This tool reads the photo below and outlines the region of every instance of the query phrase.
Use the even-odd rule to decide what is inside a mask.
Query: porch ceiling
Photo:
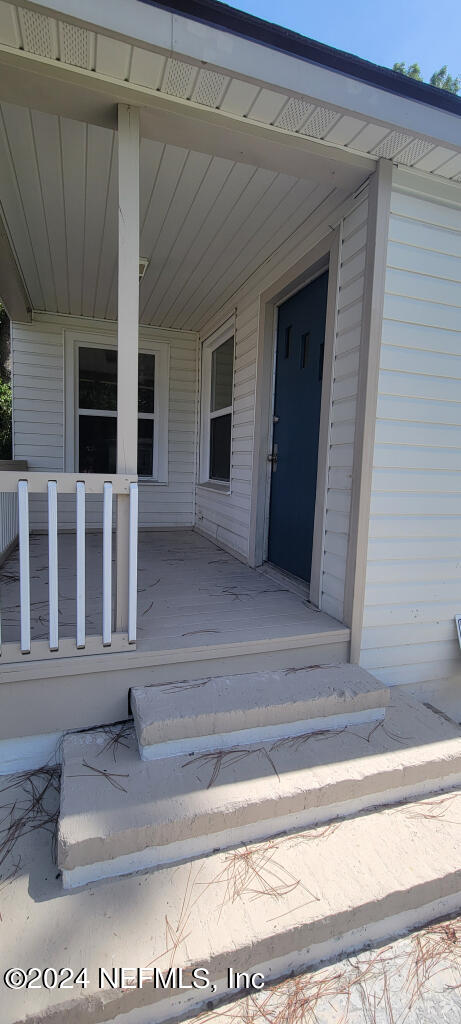
[[[274,170],[145,138],[141,142],[140,187],[141,221],[140,255],[150,260],[140,291],[140,322],[178,329],[196,330],[299,226],[323,206],[330,208],[340,203],[346,193],[325,176],[323,183]],[[109,129],[6,103],[0,105],[0,204],[9,238],[33,309],[89,317],[117,319],[117,133]],[[357,185],[364,176],[363,170],[357,172]]]

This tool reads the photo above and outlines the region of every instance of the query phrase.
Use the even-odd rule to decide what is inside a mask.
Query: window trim
[[[78,472],[78,415],[97,415],[116,416],[117,412],[106,410],[79,410],[79,374],[78,355],[80,347],[101,348],[117,351],[117,343],[115,335],[95,335],[84,332],[70,331],[65,333],[65,369],[66,385],[65,392],[66,414],[65,461],[66,472]],[[157,484],[168,484],[168,435],[169,413],[169,345],[163,342],[151,341],[141,336],[139,342],[139,353],[155,355],[154,413],[138,413],[139,419],[153,419],[154,426],[153,475],[138,477],[142,481]]]
[[[232,444],[235,377],[235,316],[232,316],[202,343],[201,376],[201,402],[200,435],[199,483],[209,489],[215,488],[221,492],[230,493],[231,489],[232,467]],[[211,408],[211,392],[212,360],[213,352],[232,337],[234,342],[233,374],[232,387],[232,405],[212,412]],[[229,480],[222,480],[211,478],[209,473],[210,463],[210,424],[212,419],[231,414],[231,452],[229,476]]]

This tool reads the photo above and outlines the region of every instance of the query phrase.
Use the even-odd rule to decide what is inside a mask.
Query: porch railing
[[[19,541],[19,597],[20,609],[19,642],[0,643],[1,662],[16,661],[23,655],[47,658],[54,654],[65,655],[124,649],[136,642],[137,581],[138,486],[136,477],[124,475],[83,474],[7,471],[0,474],[0,496],[4,502],[17,497],[17,513]],[[49,636],[47,642],[31,639],[31,610],[29,538],[30,534],[29,495],[45,495],[47,500]],[[75,637],[59,637],[58,551],[58,498],[60,494],[73,495],[75,500],[76,569],[75,574]],[[87,495],[102,495],[102,566],[101,635],[86,635],[86,596],[85,573],[86,549],[86,523],[85,508]],[[123,584],[127,598],[127,632],[113,632],[112,613],[112,528],[114,496],[125,496],[129,502],[129,521],[127,562],[128,572]]]

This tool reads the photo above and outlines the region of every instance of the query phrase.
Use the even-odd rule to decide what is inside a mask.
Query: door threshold
[[[309,601],[310,593],[310,588],[307,582],[282,569],[270,562],[266,561],[257,570],[279,583],[283,583],[286,588],[305,600]]]

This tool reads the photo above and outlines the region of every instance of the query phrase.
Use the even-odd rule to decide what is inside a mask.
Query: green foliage
[[[452,77],[447,70],[447,64],[431,75],[429,82],[432,86],[445,90],[457,95],[461,88],[461,76]],[[395,62],[392,70],[418,81],[423,81],[421,70],[418,64],[414,63],[407,66],[404,62]]]
[[[459,92],[461,87],[461,75],[454,78],[449,74],[447,72],[447,65],[444,65],[439,71],[433,73],[430,79],[430,85],[446,90],[456,95]]]
[[[11,422],[12,408],[11,386],[10,381],[0,380],[0,459],[11,459],[12,455],[12,426]]]
[[[406,66],[405,62],[396,62],[393,66],[393,70],[405,75],[415,80],[419,81],[423,81],[421,70],[418,64],[416,63]]]

